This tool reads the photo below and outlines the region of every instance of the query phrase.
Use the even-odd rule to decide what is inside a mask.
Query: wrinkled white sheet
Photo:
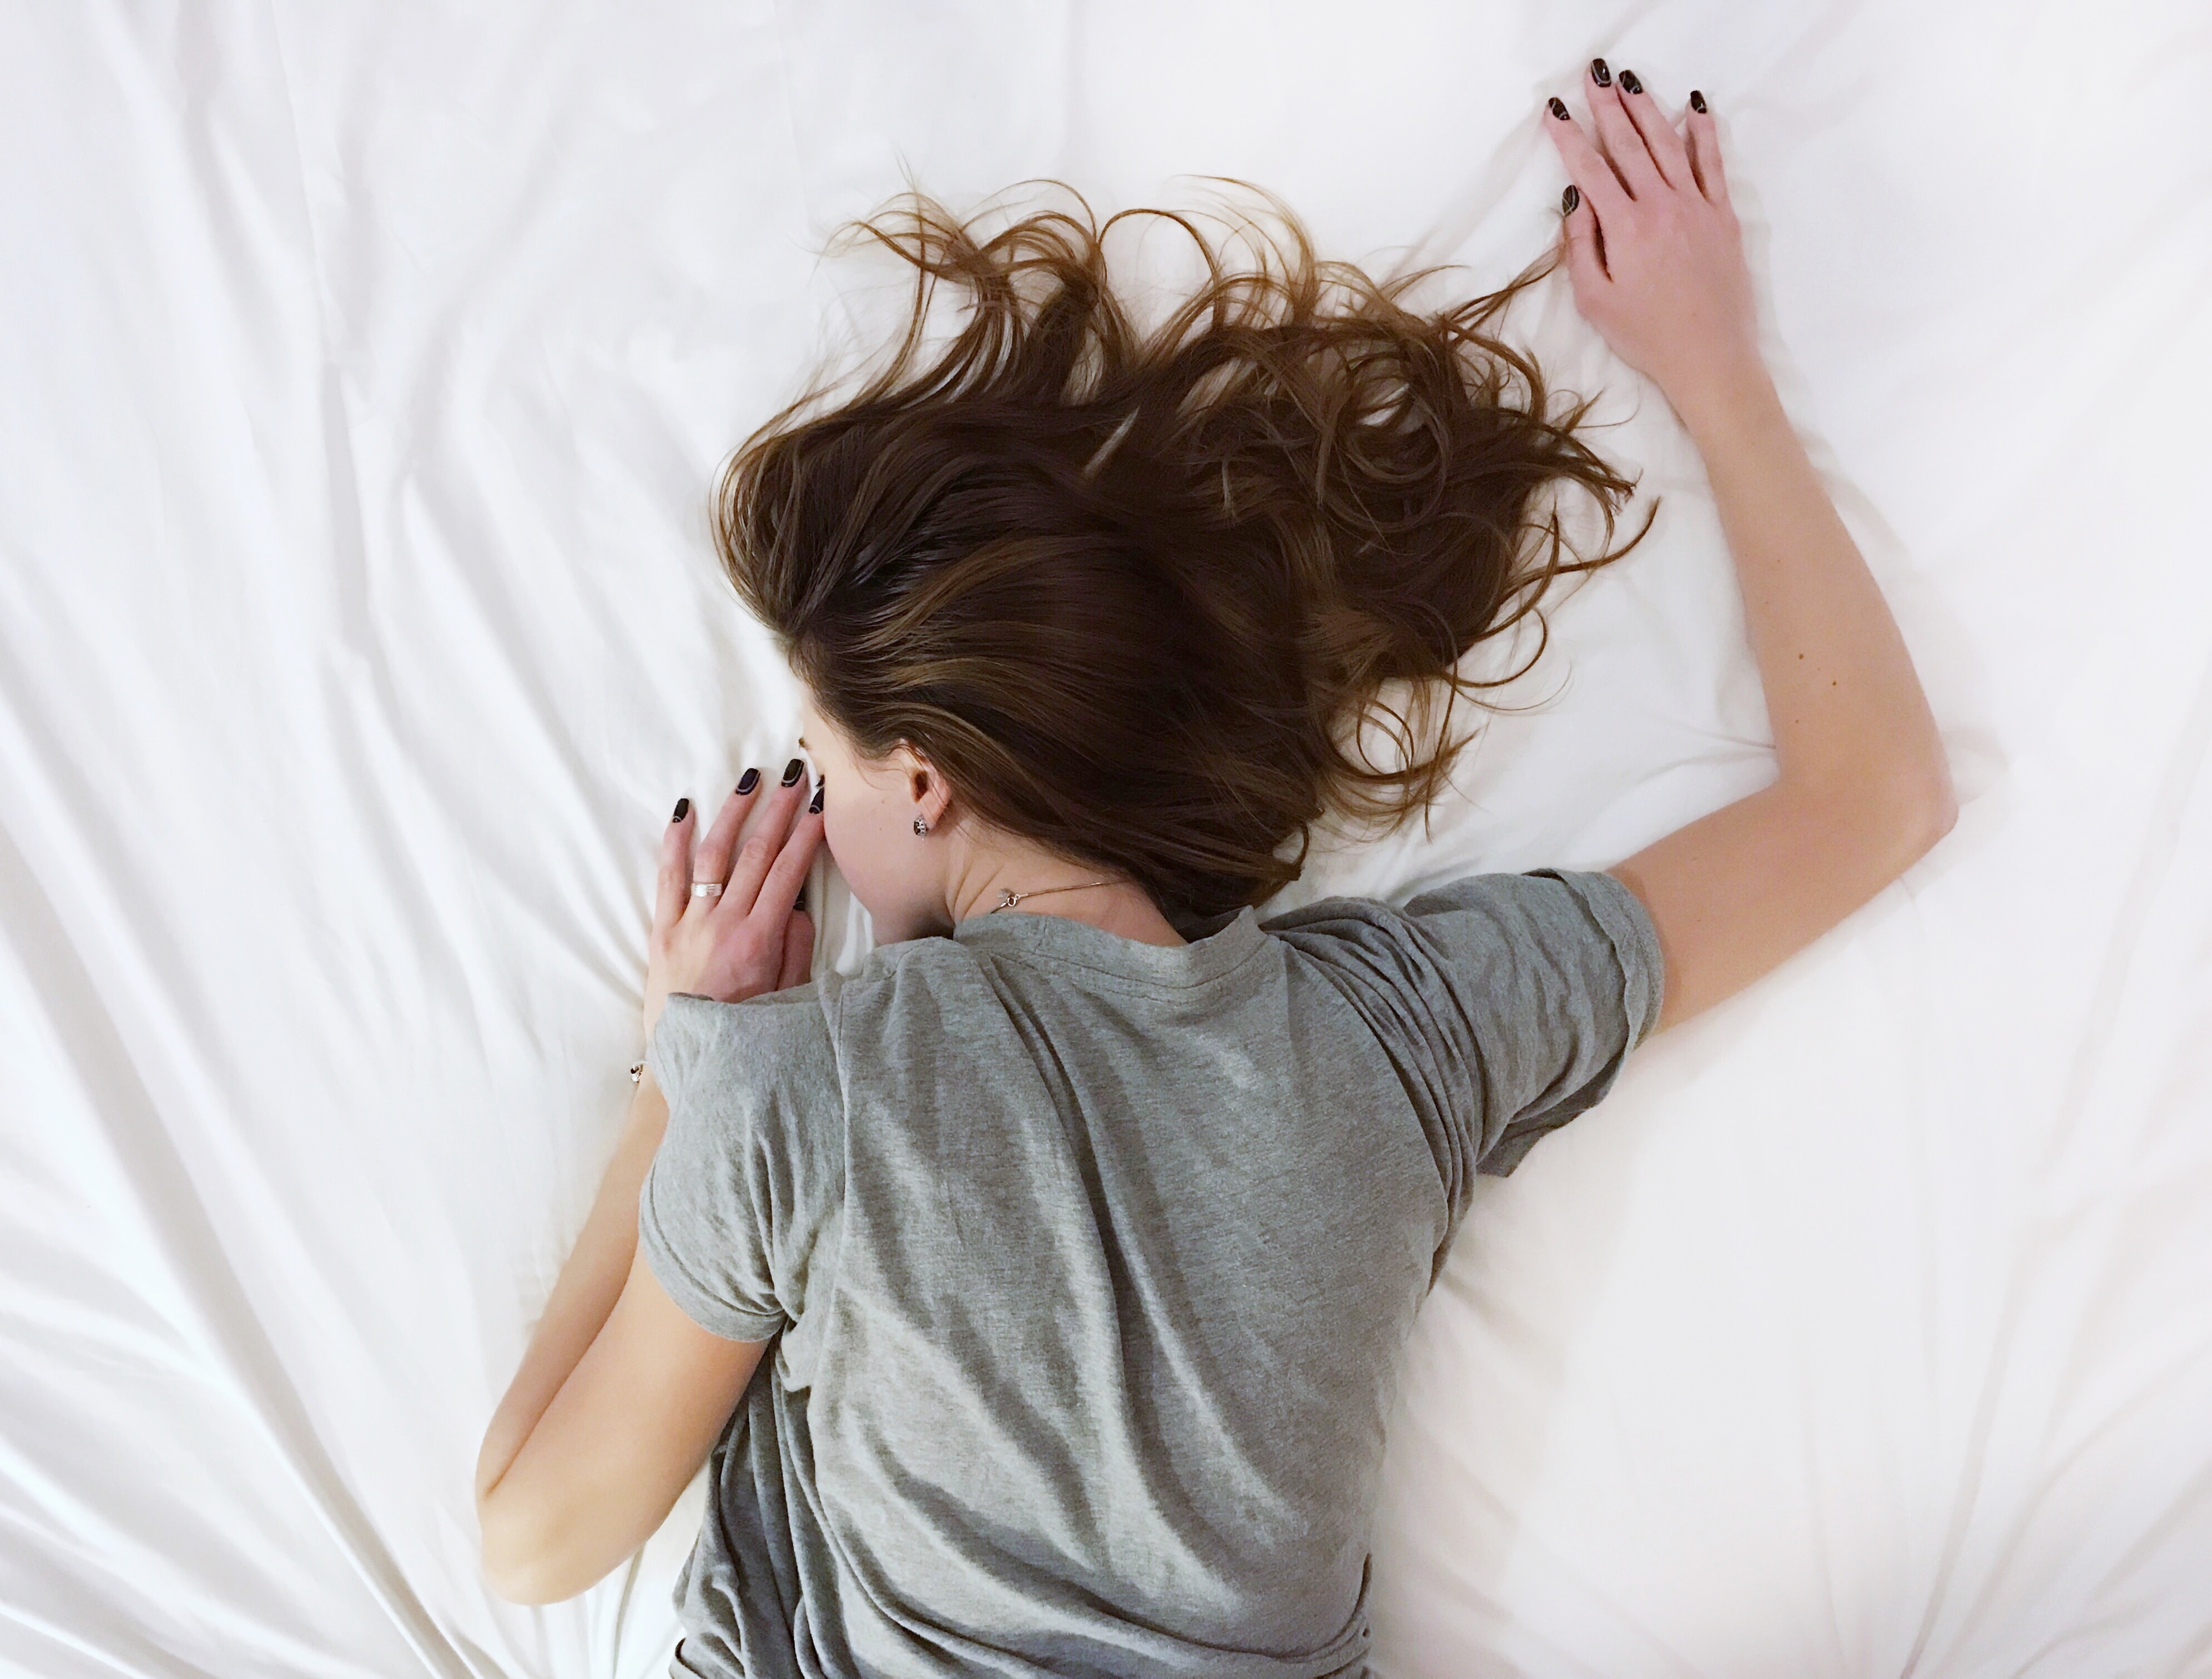
[[[702,508],[717,459],[794,386],[857,281],[811,255],[833,225],[915,179],[958,203],[1032,174],[1073,179],[1103,208],[1198,196],[1189,174],[1242,174],[1283,192],[1336,255],[1463,263],[1492,285],[1551,239],[1561,175],[1538,112],[1599,51],[1677,104],[1694,81],[1719,113],[1785,395],[1898,613],[1944,724],[1965,804],[1958,830],[1904,881],[1768,981],[1640,1054],[1610,1101],[1484,1193],[1414,1344],[1374,1562],[1380,1670],[1389,1676],[2170,1675],[2212,1671],[2212,586],[2201,489],[2212,334],[2212,47],[2199,6],[1654,0],[1610,6],[649,4],[582,8],[84,3],[0,13],[0,1668],[58,1679],[94,1676],[658,1676],[673,1638],[666,1591],[698,1515],[689,1500],[634,1567],[567,1606],[505,1607],[477,1583],[469,1479],[480,1433],[592,1196],[629,1086],[653,849],[671,803],[790,751],[793,690],[713,570]],[[1560,279],[1518,321],[1563,381],[1606,388],[1607,447],[1667,500],[1645,548],[1559,608],[1553,650],[1464,772],[1431,832],[1328,861],[1286,898],[1414,888],[1474,868],[1601,865],[1769,776],[1766,721],[1703,476],[1668,409],[1578,321]],[[865,927],[833,883],[823,954],[849,966]]]

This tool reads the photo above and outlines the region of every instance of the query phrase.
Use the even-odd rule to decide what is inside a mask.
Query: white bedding
[[[1671,107],[1696,83],[1719,115],[1785,396],[1899,615],[1950,743],[1964,806],[1958,830],[1903,882],[1766,982],[1638,1055],[1610,1101],[1488,1184],[1413,1344],[1374,1560],[1379,1669],[1407,1676],[2169,1676],[2212,1671],[2212,577],[2202,499],[2212,319],[2212,45],[2197,3],[1410,5],[653,4],[596,8],[85,3],[0,15],[0,1669],[54,1679],[113,1676],[659,1676],[673,1637],[667,1588],[698,1517],[688,1499],[633,1568],[566,1606],[506,1607],[477,1582],[469,1481],[477,1441],[593,1192],[629,1088],[653,849],[672,802],[790,752],[793,691],[713,569],[702,509],[716,461],[801,378],[854,280],[811,251],[913,174],[954,202],[1048,173],[1114,207],[1197,198],[1193,174],[1244,175],[1285,194],[1335,255],[1461,262],[1494,285],[1551,239],[1562,174],[1538,123],[1593,52],[1636,69]],[[1431,830],[1325,862],[1285,898],[1410,890],[1469,869],[1602,865],[1770,776],[1765,716],[1703,476],[1668,411],[1577,319],[1561,278],[1518,319],[1562,381],[1605,389],[1606,448],[1667,499],[1652,538],[1556,611],[1554,648],[1517,697],[1553,703],[1494,727]],[[856,961],[865,924],[832,882],[823,958]]]

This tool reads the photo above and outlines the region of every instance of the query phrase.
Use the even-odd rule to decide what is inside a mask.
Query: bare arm
[[[1741,990],[1859,908],[1928,850],[1950,827],[1956,813],[1945,759],[1931,713],[1892,615],[1814,472],[1762,367],[1741,367],[1677,405],[1701,449],[1736,565],[1781,772],[1777,783],[1669,834],[1612,868],[1653,912],[1671,976],[1658,1027],[1662,1030]]]
[[[650,1076],[641,1080],[597,1198],[514,1378],[489,1423],[474,1480],[486,1578],[500,1596],[538,1604],[569,1597],[592,1585],[652,1535],[710,1451],[769,1343],[727,1341],[696,1323],[670,1299],[637,1250],[639,1199],[670,1116],[664,1096]],[[771,797],[742,849],[738,843],[753,796],[732,794],[693,861],[693,822],[687,799],[664,835],[646,995],[648,1037],[669,995],[682,992],[733,1000],[805,982],[811,959],[811,920],[792,908],[822,834],[820,815],[799,811],[805,788],[793,786]],[[719,899],[691,897],[693,878],[726,883]]]
[[[1569,119],[1546,119],[1581,194],[1565,226],[1577,303],[1621,354],[1662,385],[1701,451],[1737,570],[1781,770],[1776,783],[1668,835],[1611,869],[1651,910],[1669,976],[1659,1028],[1691,1017],[1748,985],[1866,903],[1948,832],[1956,814],[1948,766],[1931,712],[1893,618],[1791,427],[1757,349],[1752,295],[1711,115],[1692,109],[1678,133],[1648,94],[1584,78],[1601,150]]]
[[[475,1481],[479,1513],[489,1542],[494,1532],[492,1495],[517,1458],[542,1416],[603,1328],[619,1298],[632,1264],[636,1242],[636,1206],[642,1183],[665,1127],[668,1107],[649,1074],[638,1084],[623,1129],[583,1228],[556,1283],[520,1366],[488,1425],[480,1450]]]
[[[727,1341],[694,1323],[665,1294],[636,1252],[636,1210],[641,1187],[666,1123],[666,1104],[649,1079],[642,1083],[598,1197],[518,1373],[486,1433],[476,1480],[486,1577],[497,1593],[515,1602],[544,1603],[571,1597],[599,1579],[651,1536],[708,1452],[752,1375],[767,1343]]]

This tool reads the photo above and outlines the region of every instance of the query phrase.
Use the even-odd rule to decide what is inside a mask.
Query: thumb
[[[655,932],[672,928],[684,912],[689,891],[692,833],[696,824],[690,821],[691,802],[687,797],[678,800],[673,813],[663,833],[657,873],[653,925]]]
[[[816,929],[813,916],[805,910],[796,910],[787,920],[784,931],[784,946],[776,989],[784,989],[806,983],[810,978],[816,940]]]
[[[1597,246],[1597,228],[1595,208],[1572,183],[1562,196],[1563,234],[1568,246],[1568,267],[1577,290],[1580,293],[1603,284],[1607,278],[1599,256]]]

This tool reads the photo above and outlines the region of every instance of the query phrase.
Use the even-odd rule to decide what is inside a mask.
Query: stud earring
[[[918,815],[913,819],[912,828],[916,836],[926,836],[929,830],[928,824],[924,818]]]

